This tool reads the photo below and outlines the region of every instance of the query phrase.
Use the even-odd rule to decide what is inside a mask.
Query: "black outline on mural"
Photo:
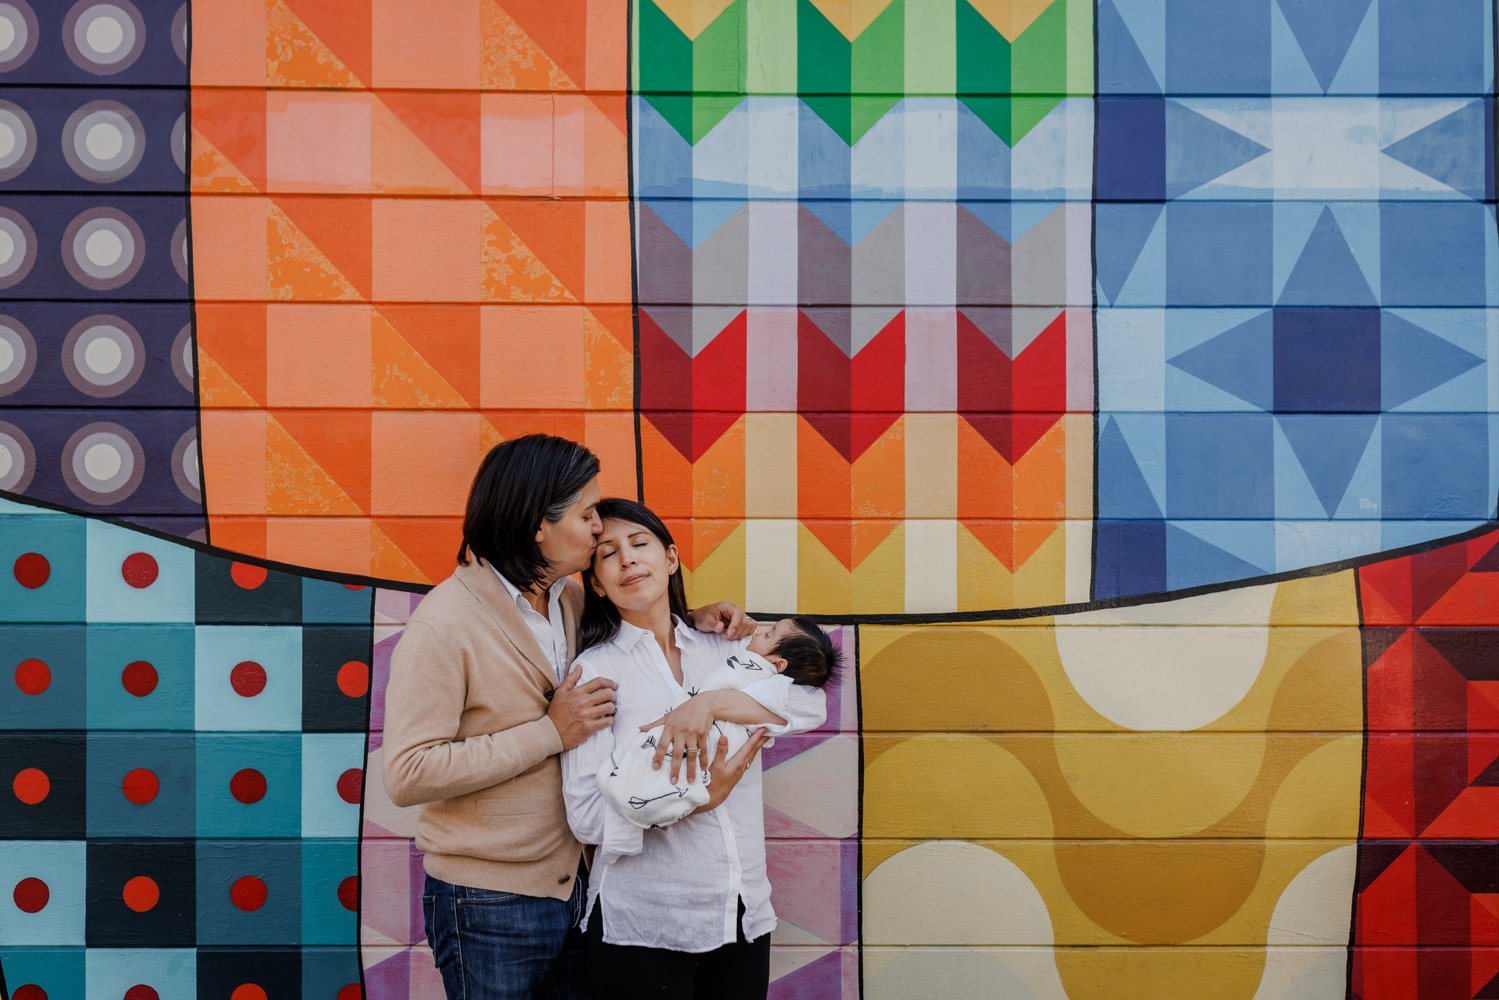
[[[849,627],[853,637],[852,655],[845,658],[843,676],[850,679],[854,685],[856,715],[857,791],[855,880],[855,924],[856,940],[854,948],[857,971],[858,997],[865,997],[864,894],[864,869],[865,759],[863,712],[863,689],[861,671],[861,649],[862,629],[858,624]]]
[[[186,59],[186,130],[183,155],[184,172],[185,226],[189,324],[193,364],[192,374],[199,490],[204,544],[211,544],[211,522],[207,500],[207,479],[203,455],[202,392],[201,388],[198,320],[196,295],[192,184],[192,160],[193,96],[192,77],[193,55],[193,3],[186,3]]]
[[[629,248],[631,291],[632,356],[634,369],[632,373],[633,420],[637,501],[645,506],[645,485],[641,405],[642,395],[639,283],[639,262],[635,188],[635,135],[634,131],[635,77],[635,22],[636,8],[634,0],[625,2],[625,41],[626,75],[624,92],[627,184],[626,201],[629,229]]]
[[[372,715],[375,687],[375,637],[379,588],[369,587],[370,608],[368,631],[369,642],[367,661],[369,680],[364,698],[365,708],[363,733],[364,739],[363,755],[360,762],[361,786],[357,825],[354,838],[356,859],[355,869],[356,885],[356,898],[354,948],[361,999],[369,996],[366,983],[363,929],[365,876],[363,867],[365,842],[364,827],[368,789]]]
[[[1099,442],[1101,435],[1100,416],[1099,338],[1098,249],[1097,240],[1098,206],[1100,96],[1099,87],[1101,61],[1099,53],[1098,0],[1090,0],[1093,52],[1093,83],[1092,87],[1093,129],[1091,140],[1090,243],[1090,279],[1092,352],[1093,396],[1091,441],[1092,463],[1092,529],[1090,537],[1090,555],[1088,593],[1090,598],[1097,599],[1100,486]]]
[[[806,617],[830,625],[892,625],[994,623],[1153,605],[1240,589],[1330,575],[1396,560],[1450,546],[1499,531],[1499,522],[1489,520],[1458,534],[1309,567],[1185,589],[1066,604],[953,612],[836,614],[806,613]],[[123,517],[80,511],[63,505],[7,491],[0,491],[0,498],[24,506],[108,523],[208,554],[303,577],[397,591],[424,594],[436,586],[314,568],[241,553],[140,524]],[[784,610],[746,609],[763,618],[784,617],[797,612]]]
[[[1355,571],[1352,576],[1360,642],[1360,666],[1362,727],[1358,825],[1355,846],[1355,861],[1349,913],[1349,926],[1346,962],[1345,1000],[1354,1000],[1353,984],[1359,891],[1359,862],[1365,840],[1364,834],[1369,742],[1368,707],[1368,673],[1370,665],[1368,661],[1364,627],[1364,610],[1362,595],[1361,572]]]

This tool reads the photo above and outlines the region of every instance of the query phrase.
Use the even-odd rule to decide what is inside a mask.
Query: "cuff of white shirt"
[[[640,855],[643,848],[643,829],[621,816],[606,803],[603,807],[604,824],[602,843],[598,846],[604,862],[613,857]]]
[[[772,739],[767,741],[766,746],[774,745],[774,737],[785,733],[791,728],[791,714],[789,710],[789,694],[792,686],[788,678],[778,675],[752,682],[741,690],[767,710],[788,721],[779,725],[768,723],[756,728],[763,728]]]

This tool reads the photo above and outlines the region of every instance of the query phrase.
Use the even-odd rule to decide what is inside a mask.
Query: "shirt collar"
[[[495,567],[491,563],[490,567],[507,592],[521,609],[535,611],[520,589]],[[566,577],[558,579],[549,589],[549,598],[555,601],[565,587]]]
[[[655,639],[653,633],[621,619],[618,630],[611,642],[623,650],[630,650],[643,638]],[[680,618],[675,618],[675,633],[679,646],[693,644],[696,640],[697,632]]]

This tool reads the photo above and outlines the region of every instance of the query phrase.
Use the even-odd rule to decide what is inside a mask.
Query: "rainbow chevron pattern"
[[[1057,604],[1086,597],[1091,496],[1090,161],[1092,121],[1089,7],[1081,4],[741,3],[722,5],[640,3],[636,9],[635,208],[639,309],[641,441],[646,495],[662,513],[690,525],[693,584],[761,606],[829,613],[926,611]]]

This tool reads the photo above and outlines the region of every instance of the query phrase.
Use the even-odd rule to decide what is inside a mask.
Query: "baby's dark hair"
[[[840,655],[831,638],[817,623],[806,617],[794,616],[791,620],[798,631],[780,640],[772,651],[772,655],[784,658],[788,662],[783,674],[796,683],[820,688],[836,677],[840,667]]]

